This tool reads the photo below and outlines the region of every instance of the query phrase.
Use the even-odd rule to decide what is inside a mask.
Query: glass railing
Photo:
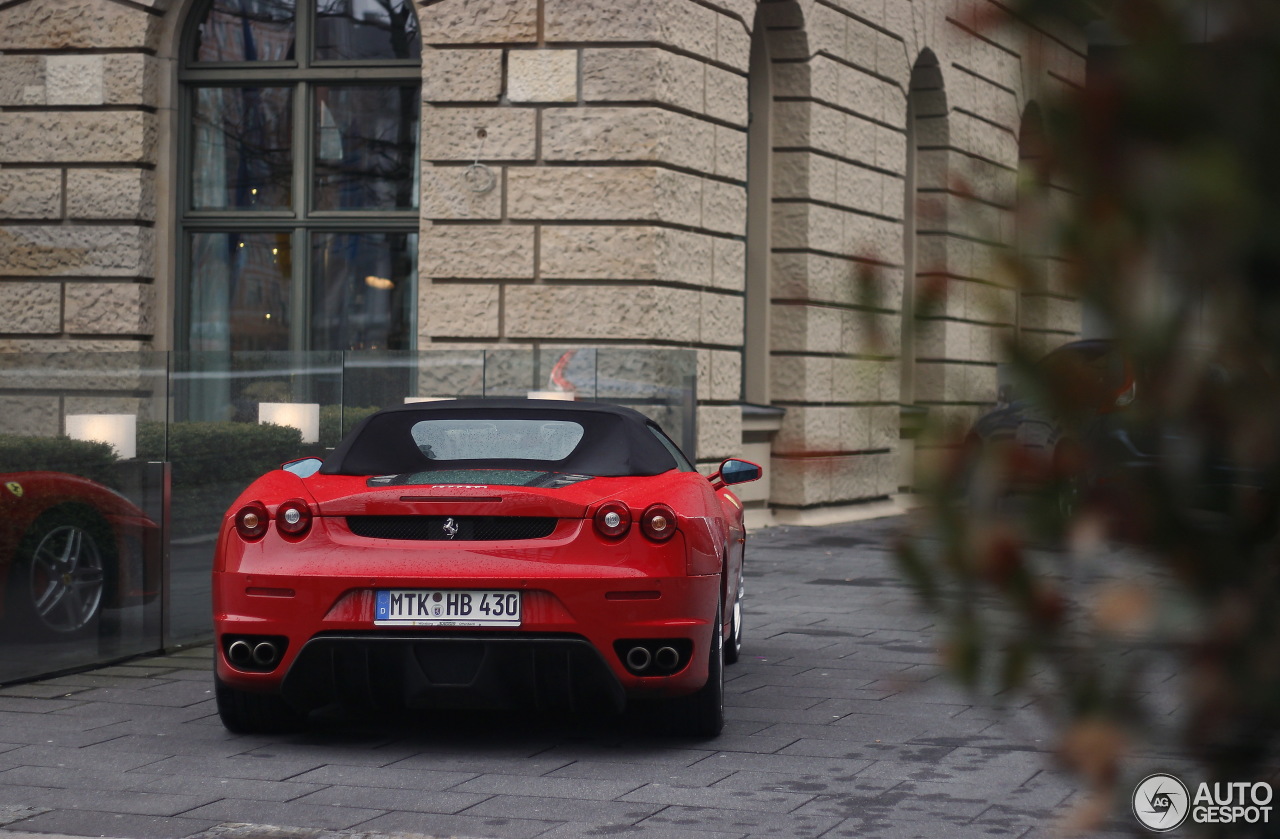
[[[91,353],[0,354],[0,578],[4,595],[0,631],[0,684],[207,639],[211,636],[210,572],[219,524],[226,509],[253,479],[291,459],[328,453],[360,419],[381,408],[421,399],[527,397],[601,401],[632,406],[657,420],[690,455],[694,455],[696,357],[692,350],[566,347],[550,349],[439,350],[419,352]]]

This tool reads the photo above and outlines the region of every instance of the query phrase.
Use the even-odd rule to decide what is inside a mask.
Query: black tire
[[[97,628],[110,584],[110,568],[114,567],[113,540],[109,526],[92,511],[69,508],[49,510],[38,518],[21,540],[7,586],[15,630],[42,638],[73,638],[88,634]]]
[[[215,673],[215,700],[220,718],[225,728],[236,734],[269,734],[296,731],[305,725],[305,717],[278,695],[243,691],[226,685]]]
[[[717,737],[724,728],[724,675],[725,645],[723,639],[722,604],[718,604],[712,636],[707,681],[705,685],[693,694],[673,701],[668,709],[671,719],[678,733],[695,738],[706,739]]]
[[[743,632],[743,622],[742,601],[744,593],[743,582],[739,580],[733,598],[733,606],[731,612],[731,632],[730,637],[724,648],[724,663],[729,664],[736,664],[740,659],[741,655]]]

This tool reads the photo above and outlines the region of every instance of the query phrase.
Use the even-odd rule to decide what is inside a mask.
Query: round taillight
[[[239,535],[246,541],[256,541],[262,538],[266,533],[268,524],[268,514],[264,504],[254,501],[240,509],[236,514],[234,518],[235,527]]]
[[[650,539],[661,542],[670,539],[677,530],[677,521],[674,511],[665,504],[653,504],[646,509],[641,517],[640,522],[642,532]]]
[[[623,536],[629,531],[632,521],[630,510],[624,503],[616,501],[609,501],[602,505],[597,511],[594,517],[594,523],[597,530],[601,535],[607,538],[619,538]]]
[[[312,521],[312,515],[308,504],[300,499],[292,499],[281,504],[277,509],[275,519],[278,530],[286,535],[296,537],[304,535],[310,528]]]

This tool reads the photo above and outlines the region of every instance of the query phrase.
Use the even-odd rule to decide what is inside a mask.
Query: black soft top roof
[[[678,467],[675,458],[648,428],[657,424],[634,409],[601,403],[519,399],[464,399],[409,404],[384,409],[365,418],[345,437],[320,468],[321,474],[349,475],[388,475],[462,468],[504,469],[514,468],[542,470],[596,476],[654,476]],[[438,461],[426,457],[415,442],[410,431],[416,423],[433,419],[520,419],[574,421],[584,427],[583,438],[569,455],[560,461],[493,459]]]

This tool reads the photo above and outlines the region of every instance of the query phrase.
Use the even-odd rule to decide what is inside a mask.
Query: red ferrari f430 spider
[[[623,708],[628,699],[658,699],[677,728],[695,736],[715,736],[723,727],[723,666],[737,659],[741,643],[742,562],[745,539],[742,504],[728,486],[760,478],[760,466],[731,458],[710,478],[701,475],[655,422],[633,409],[602,404],[527,400],[460,400],[406,405],[377,412],[360,423],[326,459],[294,462],[257,480],[233,504],[222,523],[213,574],[217,704],[223,723],[233,731],[262,731],[296,726],[317,709],[548,708]]]

